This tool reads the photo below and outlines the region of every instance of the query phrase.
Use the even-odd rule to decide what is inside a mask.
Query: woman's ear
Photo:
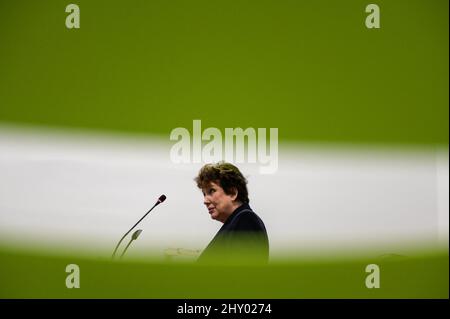
[[[238,196],[238,192],[237,188],[232,188],[231,191],[231,197],[232,201],[235,201],[236,200]]]

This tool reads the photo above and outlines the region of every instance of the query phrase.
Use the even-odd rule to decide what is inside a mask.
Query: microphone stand
[[[124,234],[117,244],[111,257],[112,261],[114,259],[116,252],[121,243],[126,236],[143,220],[155,207],[165,200],[165,195],[162,195],[150,210],[133,226]]]
[[[122,259],[127,250],[133,241],[137,239],[141,233],[143,231],[140,229],[138,230],[136,230],[133,234],[131,239],[125,248],[120,257],[120,259]]]

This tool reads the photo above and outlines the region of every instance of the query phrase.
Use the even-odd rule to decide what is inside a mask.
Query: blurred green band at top
[[[220,1],[202,0],[62,1],[2,0],[0,6],[0,122],[82,128],[133,133],[168,135],[174,127],[192,128],[192,119],[201,119],[203,127],[278,127],[280,141],[294,141],[411,144],[448,144],[448,0],[420,0],[376,1],[381,11],[381,29],[367,29],[365,25],[366,7],[371,1],[349,0],[342,1],[246,0]],[[70,3],[78,3],[81,13],[80,29],[67,29],[65,7]]]

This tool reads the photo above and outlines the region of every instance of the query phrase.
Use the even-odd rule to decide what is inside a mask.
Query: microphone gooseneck
[[[149,211],[136,223],[124,234],[117,244],[111,257],[111,259],[114,259],[115,256],[118,248],[126,236],[143,220],[155,207],[166,200],[166,196],[165,195],[161,195],[158,199],[157,201]],[[134,237],[136,237],[135,239],[139,236],[140,232]],[[129,244],[130,244],[131,244],[132,239]],[[129,245],[126,247],[128,248]]]

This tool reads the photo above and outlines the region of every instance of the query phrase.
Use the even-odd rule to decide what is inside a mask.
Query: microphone
[[[140,229],[136,230],[132,235],[132,237],[126,247],[122,253],[120,257],[120,259],[122,259],[129,246],[130,246],[134,239],[135,240],[136,240],[142,232],[142,230]]]
[[[140,222],[157,206],[166,200],[166,196],[165,195],[161,195],[158,199],[156,203],[154,205],[141,219],[124,234],[117,244],[112,255],[111,259],[114,259],[116,252],[121,243],[124,239]],[[138,235],[139,237],[140,232],[135,236],[137,240]],[[136,231],[135,235],[137,233]]]

